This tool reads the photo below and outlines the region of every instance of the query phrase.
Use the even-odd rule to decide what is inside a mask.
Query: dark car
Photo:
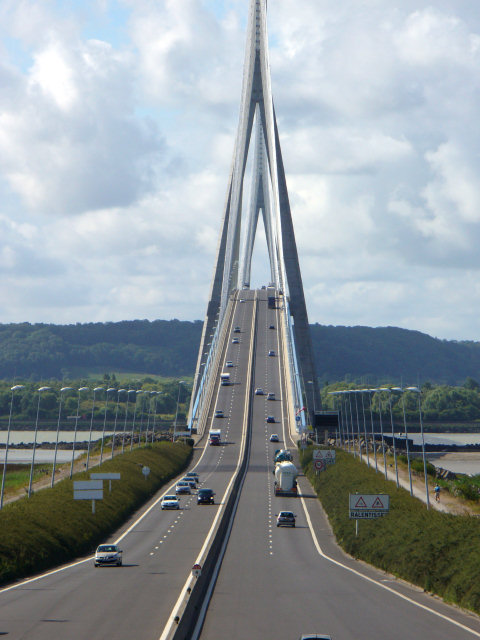
[[[274,330],[275,328],[275,327],[272,323],[269,327],[269,329]]]
[[[332,640],[331,636],[330,635],[318,634],[305,634],[300,637],[300,640]]]
[[[273,416],[267,416],[266,421],[268,423],[275,423],[276,421],[275,422],[275,417]]]
[[[214,498],[215,494],[212,489],[207,488],[203,488],[198,490],[197,499],[197,504],[214,504]]]

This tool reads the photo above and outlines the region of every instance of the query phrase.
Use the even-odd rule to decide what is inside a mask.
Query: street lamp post
[[[178,383],[178,390],[176,408],[175,418],[174,425],[173,440],[175,440],[176,435],[176,431],[178,414],[180,395],[181,387],[184,383],[185,382],[181,379]]]
[[[74,460],[75,451],[77,436],[77,431],[79,415],[81,392],[90,390],[88,387],[82,387],[78,389],[77,409],[75,417],[74,436],[72,447],[72,455],[70,473],[70,477],[71,479],[73,474]]]
[[[413,497],[413,489],[412,478],[410,457],[408,435],[405,406],[404,395],[404,390],[400,387],[393,387],[391,391],[397,391],[401,394],[403,415],[405,434],[406,452],[407,456],[407,460],[409,479],[410,493]]]
[[[60,426],[62,405],[63,395],[64,392],[72,390],[72,387],[64,387],[60,389],[60,396],[58,418],[57,425],[56,440],[54,453],[54,457],[52,473],[51,482],[51,487],[55,486],[54,485],[56,468],[56,463],[58,447]]]
[[[127,428],[128,410],[130,393],[135,393],[135,390],[129,389],[127,392],[126,409],[125,414],[124,425],[122,443],[122,454],[124,453],[125,445],[125,439]]]
[[[373,397],[375,390],[370,389],[366,390],[370,395],[369,396],[370,421],[371,421],[372,444],[374,453],[375,467],[376,472],[378,472],[377,453],[375,438],[375,434],[373,418],[372,403]]]
[[[418,401],[419,417],[421,434],[422,444],[422,453],[424,472],[424,476],[426,495],[427,511],[430,507],[429,496],[429,492],[427,470],[427,466],[425,452],[425,448],[424,433],[422,416],[421,409],[421,390],[417,387],[407,387],[406,390],[411,391],[418,394]]]
[[[306,382],[311,385],[311,389],[313,398],[313,414],[312,427],[315,432],[316,440],[317,445],[318,443],[318,432],[316,426],[316,412],[315,393],[314,381],[310,380]]]
[[[117,390],[117,399],[115,413],[114,428],[112,440],[111,457],[112,459],[114,455],[114,450],[116,434],[117,423],[119,406],[120,394],[126,392],[126,390],[122,388]]]
[[[136,395],[135,396],[135,404],[133,418],[132,422],[131,441],[130,446],[130,450],[131,452],[133,448],[134,432],[135,424],[136,420],[137,402],[137,396],[143,393],[143,391],[141,390],[133,390]]]
[[[358,446],[360,459],[362,462],[363,458],[362,455],[362,451],[360,435],[360,427],[359,420],[358,403],[357,399],[359,391],[360,390],[353,390],[354,397],[355,401],[356,416],[357,426],[357,434]]]
[[[352,446],[354,457],[358,456],[357,455],[355,447],[355,437],[353,419],[353,412],[352,407],[351,396],[352,390],[347,390],[348,404],[349,404],[350,414],[351,429],[352,439]]]
[[[102,464],[103,458],[104,439],[105,437],[106,424],[108,404],[108,393],[116,391],[116,388],[108,388],[106,391],[105,398],[105,402],[104,419],[103,426],[101,443],[100,460],[100,464]]]
[[[365,442],[366,451],[367,463],[368,467],[370,467],[369,450],[368,440],[367,436],[366,419],[365,415],[364,398],[364,393],[369,391],[366,389],[362,389],[361,391],[360,389],[362,407],[363,419],[364,432]]]
[[[0,509],[3,509],[4,492],[6,475],[8,460],[9,443],[11,427],[12,417],[14,398],[14,392],[24,388],[24,385],[16,385],[11,388],[11,400],[7,433],[6,445],[4,463],[3,468],[1,489],[0,496]]]
[[[154,402],[153,416],[152,435],[151,440],[152,444],[153,444],[155,437],[156,416],[157,412],[157,405],[158,397],[161,393],[162,392],[155,391],[151,393],[153,394],[155,399]]]
[[[388,479],[387,469],[386,454],[385,442],[384,435],[382,415],[382,411],[381,396],[379,395],[378,399],[379,409],[379,417],[381,437],[382,446],[382,450],[384,465],[384,471],[385,479]],[[382,389],[373,389],[372,392],[380,394],[382,390]]]
[[[392,392],[390,388],[383,388],[380,390],[388,392],[390,414],[392,433],[392,443],[393,449],[395,470],[396,478],[396,483],[398,489],[399,483],[398,468],[396,450],[395,436],[394,427],[393,413],[392,406]]]
[[[32,490],[33,474],[35,459],[37,439],[39,413],[41,394],[44,391],[50,390],[50,387],[45,386],[38,389],[38,398],[36,420],[35,424],[34,439],[32,457],[29,482],[28,493],[28,497],[31,497]]]
[[[95,405],[96,393],[102,391],[106,390],[102,387],[96,387],[93,391],[93,395],[92,406],[90,426],[89,435],[89,440],[87,450],[87,454],[86,469],[88,472],[89,466],[90,456],[91,442],[93,426],[94,413]]]

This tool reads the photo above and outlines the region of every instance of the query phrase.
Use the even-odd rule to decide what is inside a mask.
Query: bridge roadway
[[[480,636],[480,621],[478,617],[466,614],[386,574],[354,560],[342,553],[334,542],[329,525],[305,477],[298,479],[303,498],[277,497],[273,495],[272,457],[278,445],[268,441],[272,431],[281,434],[282,448],[297,445],[290,439],[283,417],[280,424],[267,424],[264,418],[272,413],[279,420],[284,413],[279,353],[281,349],[278,332],[267,329],[270,324],[279,325],[278,311],[267,309],[264,292],[260,290],[257,321],[257,343],[253,385],[276,393],[277,401],[268,401],[265,396],[253,396],[252,443],[249,466],[227,549],[208,610],[201,635],[203,640],[243,640],[247,638],[277,640],[298,639],[302,633],[329,633],[334,640],[463,640]],[[296,528],[277,528],[275,515],[282,509],[291,510],[298,515]],[[347,509],[348,496],[338,496]],[[277,357],[267,356],[269,349],[275,349]],[[318,548],[312,536],[313,528]],[[331,559],[322,556],[318,549]]]
[[[327,521],[305,478],[298,479],[303,498],[274,498],[272,454],[277,445],[268,442],[270,433],[278,432],[284,445],[294,447],[286,430],[283,381],[280,373],[279,310],[267,309],[266,291],[240,293],[246,303],[236,303],[219,370],[231,371],[233,386],[215,388],[210,413],[217,407],[225,411],[226,418],[213,420],[215,427],[221,428],[227,444],[196,451],[196,467],[205,485],[213,488],[221,500],[237,466],[241,448],[246,383],[255,295],[260,299],[257,306],[257,335],[253,385],[276,393],[276,401],[268,401],[265,396],[252,396],[252,445],[249,467],[228,546],[201,635],[205,640],[294,639],[307,632],[330,633],[334,640],[430,640],[463,640],[480,636],[480,621],[385,574],[345,556],[334,543]],[[94,569],[91,557],[32,581],[26,581],[13,588],[0,589],[0,632],[13,640],[45,640],[54,637],[81,640],[159,640],[220,506],[196,506],[195,496],[182,498],[181,512],[162,512],[157,502],[163,491],[141,512],[146,515],[136,523],[139,513],[117,536],[124,551],[124,568]],[[281,509],[291,509],[298,515],[296,529],[275,528],[275,515]],[[240,344],[233,346],[231,328],[241,326]],[[266,415],[275,415],[277,424],[266,424]],[[225,370],[222,364],[231,359],[235,366]],[[271,348],[276,352],[275,358],[266,355]]]
[[[174,492],[174,483],[158,494],[142,512],[145,516],[137,522],[139,513],[109,542],[118,541],[124,553],[124,567],[94,568],[91,557],[32,581],[25,581],[14,587],[0,589],[0,635],[7,634],[10,640],[49,640],[53,637],[71,640],[155,640],[160,637],[167,622],[171,617],[174,606],[216,516],[221,500],[237,466],[241,449],[247,368],[252,334],[253,300],[254,292],[245,292],[252,299],[246,304],[237,304],[230,324],[241,326],[240,345],[232,345],[232,335],[227,338],[222,361],[231,360],[235,366],[225,370],[231,373],[233,385],[215,387],[210,414],[216,408],[224,409],[226,418],[214,420],[214,426],[221,429],[226,444],[220,447],[206,446],[203,451],[196,452],[196,469],[204,486],[211,487],[216,493],[217,504],[197,506],[195,495],[181,497],[181,511],[161,511],[159,500],[163,494]],[[97,512],[102,508],[97,502]]]

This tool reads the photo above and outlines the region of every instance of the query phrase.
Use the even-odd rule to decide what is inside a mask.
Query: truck
[[[209,444],[215,446],[217,446],[221,444],[221,430],[219,429],[211,429],[209,432]]]
[[[298,475],[297,469],[293,463],[288,461],[277,462],[275,468],[275,472],[274,492],[275,496],[298,496],[296,479]]]
[[[222,386],[226,386],[230,385],[230,373],[221,373],[220,377]]]
[[[268,295],[268,308],[273,309],[276,307],[276,299],[275,295]]]

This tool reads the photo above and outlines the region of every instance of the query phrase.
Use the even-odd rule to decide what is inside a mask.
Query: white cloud
[[[0,295],[9,301],[0,321],[42,321],[63,322],[149,318],[203,318],[210,285],[234,143],[242,81],[247,5],[243,0],[182,0],[103,2],[88,6],[29,0],[5,0],[0,5],[1,60],[0,65]],[[305,0],[293,8],[290,0],[269,3],[270,57],[274,97],[310,320],[333,324],[399,325],[444,337],[480,339],[477,323],[480,293],[478,284],[480,221],[478,105],[480,101],[480,16],[469,0],[439,0],[432,5],[405,1]],[[253,282],[266,278],[262,232],[255,252]]]

